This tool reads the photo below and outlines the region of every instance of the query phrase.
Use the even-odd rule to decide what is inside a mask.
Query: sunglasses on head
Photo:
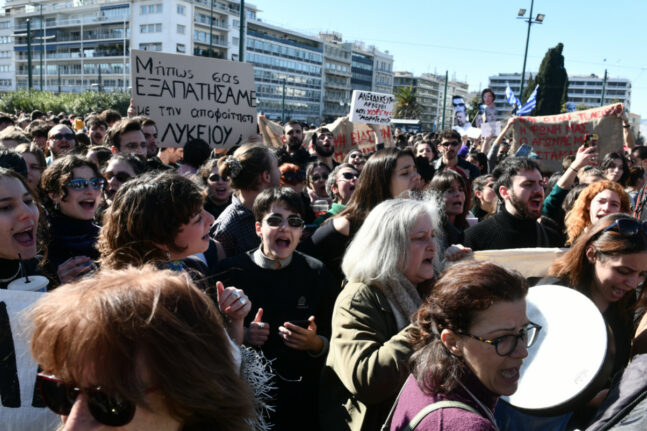
[[[446,142],[441,142],[441,144],[440,145],[444,147],[453,146],[458,146],[459,144],[459,142],[457,141],[444,141]]]
[[[290,171],[282,173],[280,178],[287,182],[300,182],[304,180],[305,180],[305,174],[302,170],[295,172]]]
[[[641,232],[645,235],[647,235],[647,222],[642,222],[632,218],[620,218],[615,221],[610,225],[605,228],[602,233],[612,230],[616,231],[625,237],[631,237],[635,236]]]
[[[304,220],[297,216],[291,216],[286,218],[288,226],[294,228],[299,228],[304,226]],[[283,218],[279,216],[274,216],[274,215],[266,218],[265,220],[269,227],[280,227],[283,223]]]
[[[213,182],[217,182],[221,180],[226,182],[227,181],[229,180],[228,177],[223,175],[222,178],[220,175],[216,174],[211,174],[208,178],[209,181]]]
[[[66,416],[70,414],[76,399],[80,393],[84,394],[87,401],[87,407],[90,413],[97,422],[112,427],[118,427],[123,426],[131,422],[135,414],[136,404],[116,394],[109,394],[103,391],[100,387],[84,389],[76,387],[52,376],[40,373],[37,376],[37,387],[46,406],[57,414]],[[146,393],[150,392],[156,389],[148,389]]]
[[[321,180],[327,180],[329,176],[328,174],[324,174],[318,175],[320,174],[315,174],[311,176],[312,181],[315,182]]]
[[[341,174],[342,177],[347,180],[357,179],[358,178],[358,174],[349,172],[345,172]]]
[[[110,171],[106,171],[105,176],[106,180],[109,181],[113,178],[115,178],[121,183],[123,183],[127,181],[132,178],[132,176],[126,172],[122,172],[114,173]]]
[[[89,185],[95,190],[102,190],[105,186],[105,178],[96,177],[89,180],[81,178],[74,179],[69,181],[66,186],[71,189],[77,191],[85,190]]]
[[[66,133],[68,134],[58,134],[51,136],[50,140],[51,139],[56,140],[63,140],[61,139],[69,140],[73,140],[75,137],[75,135],[71,133]]]

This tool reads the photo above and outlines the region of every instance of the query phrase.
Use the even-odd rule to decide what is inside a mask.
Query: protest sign
[[[587,110],[548,116],[528,117],[518,117],[513,125],[514,138],[511,153],[515,153],[520,146],[524,144],[531,146],[533,151],[540,157],[543,169],[555,171],[561,170],[562,159],[567,156],[576,153],[578,148],[584,143],[585,135],[591,133],[596,133],[599,137],[598,149],[600,160],[609,152],[622,151],[623,146],[622,121],[619,116],[624,110],[622,103]]]
[[[246,142],[247,138],[256,134],[256,94],[254,88],[253,66],[249,63],[236,62],[210,58],[136,50],[131,50],[132,96],[138,115],[144,115],[153,119],[157,125],[160,147],[182,147],[190,139],[203,139],[213,148],[228,148]]]
[[[391,94],[386,94],[366,91],[354,90],[352,96],[350,111],[350,121],[354,123],[360,123],[384,125],[389,125],[392,117],[393,106],[396,98]]]
[[[336,161],[341,162],[347,153],[354,149],[358,148],[365,154],[372,152],[376,150],[376,143],[374,130],[366,124],[360,123],[353,123],[349,121],[348,117],[340,117],[335,122],[322,126],[331,131],[334,137],[334,147],[335,151],[333,156]],[[283,134],[283,127],[279,124],[272,121],[263,116],[259,116],[258,121],[264,144],[269,147],[275,148],[279,148],[283,146],[285,142]],[[384,143],[386,148],[393,146],[390,127],[386,125],[379,127],[380,134],[380,138]],[[308,147],[315,130],[309,130],[304,133],[304,147]]]
[[[38,366],[32,358],[22,325],[21,314],[25,308],[31,305],[45,293],[9,290],[0,290],[0,425],[0,429],[4,431],[41,431],[54,430],[60,422],[59,418],[43,404],[38,391],[35,385]]]

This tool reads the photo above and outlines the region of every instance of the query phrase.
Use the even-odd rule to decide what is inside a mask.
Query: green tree
[[[563,43],[559,43],[556,47],[549,49],[541,63],[540,68],[535,80],[536,83],[539,87],[537,94],[537,104],[533,115],[551,115],[560,113],[562,102],[568,89],[568,77],[567,72],[564,66],[563,47]]]
[[[394,95],[396,100],[393,113],[393,117],[399,119],[419,119],[422,112],[422,106],[417,101],[415,90],[412,86],[407,87],[399,87],[394,90]]]
[[[467,107],[467,114],[469,121],[473,123],[475,119],[479,112],[479,105],[482,103],[480,94],[478,94],[474,96],[474,97],[471,101]]]

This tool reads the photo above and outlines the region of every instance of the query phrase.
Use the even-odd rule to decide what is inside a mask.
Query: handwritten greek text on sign
[[[253,68],[251,64],[201,57],[136,50],[132,50],[131,62],[132,66],[133,97],[138,115],[144,115],[156,121],[161,147],[182,147],[190,139],[202,139],[209,143],[211,147],[228,148],[245,142],[248,137],[256,134],[256,94],[254,88]]]
[[[395,98],[393,95],[373,92],[354,90],[351,106],[351,115],[350,122],[356,122],[370,124],[388,125],[391,121],[394,102]]]

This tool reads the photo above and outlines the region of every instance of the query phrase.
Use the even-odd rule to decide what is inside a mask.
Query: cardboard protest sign
[[[340,117],[333,123],[321,126],[330,130],[334,136],[334,144],[335,152],[333,158],[340,163],[348,152],[358,147],[364,154],[376,151],[376,145],[375,134],[372,128],[366,124],[360,123],[353,123],[349,121],[348,117]],[[272,121],[263,116],[259,116],[258,121],[264,144],[269,147],[275,148],[279,148],[283,146],[285,142],[283,134],[283,127],[279,124]],[[390,127],[386,126],[380,126],[380,136],[387,148],[393,146]],[[307,149],[315,130],[309,130],[304,133],[304,145]]]
[[[561,170],[561,162],[564,157],[576,153],[578,148],[584,143],[585,135],[591,133],[596,133],[599,137],[598,149],[600,160],[609,152],[622,151],[623,146],[622,121],[619,117],[625,107],[619,103],[598,108],[549,116],[527,117],[518,117],[513,126],[514,138],[511,153],[515,153],[519,147],[524,144],[531,146],[533,151],[540,157],[543,169],[556,171]]]
[[[144,115],[153,119],[157,124],[159,142],[161,147],[181,147],[190,139],[203,139],[213,148],[227,148],[244,143],[248,137],[256,134],[256,110],[257,102],[254,88],[253,66],[249,63],[236,62],[210,58],[137,50],[131,50],[132,94],[138,115]]]
[[[477,261],[486,261],[495,263],[508,269],[518,271],[526,278],[533,277],[543,277],[548,275],[550,267],[556,258],[560,257],[567,249],[563,248],[522,248],[520,249],[486,250],[473,252],[473,259]]]
[[[352,100],[350,110],[350,121],[354,123],[360,123],[384,125],[389,125],[392,117],[393,107],[396,98],[391,94],[386,94],[366,91],[354,90],[352,96]]]
[[[38,366],[32,358],[25,335],[21,313],[27,307],[31,305],[45,293],[11,290],[0,290],[0,429],[4,431],[43,431],[54,430],[60,422],[59,417],[46,407],[42,401],[35,385]]]

